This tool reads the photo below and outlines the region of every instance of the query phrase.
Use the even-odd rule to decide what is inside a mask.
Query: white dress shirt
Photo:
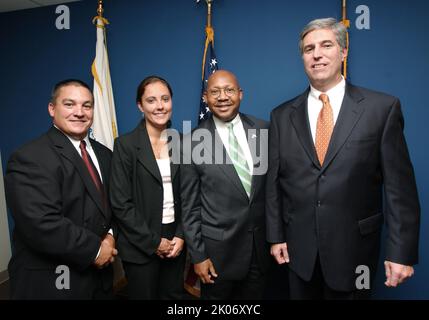
[[[249,169],[251,175],[253,175],[253,167],[254,165],[245,131],[239,113],[237,116],[229,123],[233,123],[233,129],[234,133],[243,152],[247,162]],[[213,115],[213,119],[218,133],[227,152],[230,157],[229,150],[229,130],[225,122],[219,119]]]
[[[172,181],[171,177],[170,158],[164,159],[156,159],[161,175],[162,179],[163,187],[163,205],[162,224],[166,224],[173,223],[175,220],[174,213],[175,215],[174,206],[174,199]]]
[[[86,149],[98,173],[101,180],[102,183],[103,181],[103,180],[98,160],[93,149],[87,134],[87,136],[83,139],[86,143]],[[73,145],[81,157],[82,157],[80,146],[80,141],[82,140],[76,140],[67,135],[66,135]]]
[[[311,86],[310,92],[308,96],[308,112],[309,122],[313,141],[315,144],[316,131],[317,125],[317,121],[321,108],[322,110],[323,104],[319,98],[320,94],[324,93],[328,95],[331,106],[333,111],[334,125],[335,126],[341,107],[344,98],[346,82],[343,77],[342,80],[334,87],[326,92],[322,92],[318,90]]]

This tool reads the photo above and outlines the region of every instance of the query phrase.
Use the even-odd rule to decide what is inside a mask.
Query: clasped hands
[[[179,256],[183,249],[184,245],[184,240],[180,238],[176,237],[175,237],[171,240],[169,240],[165,238],[161,238],[161,241],[156,251],[156,253],[161,259],[168,258],[174,258],[178,256]]]

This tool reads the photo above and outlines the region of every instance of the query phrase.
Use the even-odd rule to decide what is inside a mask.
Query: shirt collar
[[[341,79],[342,78],[340,82],[335,86],[326,92],[322,92],[316,89],[310,84],[310,95],[316,99],[318,100],[320,95],[320,94],[324,93],[328,95],[328,97],[335,96],[340,94],[343,92],[344,92],[346,84],[344,77],[342,75]]]
[[[77,140],[73,138],[65,133],[54,124],[54,127],[63,133],[70,141],[76,149],[79,149],[81,140]],[[89,138],[88,133],[83,140],[87,143],[86,144],[87,148],[92,148]]]
[[[225,122],[218,118],[214,115],[213,114],[213,119],[215,123],[217,129],[218,128],[227,128],[227,126],[230,122],[233,126],[235,126],[241,122],[241,119],[239,113],[237,113],[236,117],[232,120],[228,122]]]

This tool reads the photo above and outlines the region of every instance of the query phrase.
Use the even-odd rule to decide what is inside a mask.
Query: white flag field
[[[106,38],[105,25],[109,23],[105,18],[98,16],[93,20],[96,21],[97,31],[96,56],[92,66],[92,74],[94,78],[94,86],[93,91],[95,104],[94,111],[94,120],[92,128],[92,135],[95,140],[103,144],[110,149],[113,150],[113,146],[114,140],[118,135],[115,106],[113,94],[111,80],[108,56],[106,44]]]

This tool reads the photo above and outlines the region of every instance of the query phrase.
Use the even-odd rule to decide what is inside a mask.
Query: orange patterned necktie
[[[323,106],[318,116],[316,132],[315,146],[318,158],[321,165],[323,165],[333,130],[334,126],[333,111],[329,101],[329,97],[325,94],[320,94],[319,99],[323,102]]]

